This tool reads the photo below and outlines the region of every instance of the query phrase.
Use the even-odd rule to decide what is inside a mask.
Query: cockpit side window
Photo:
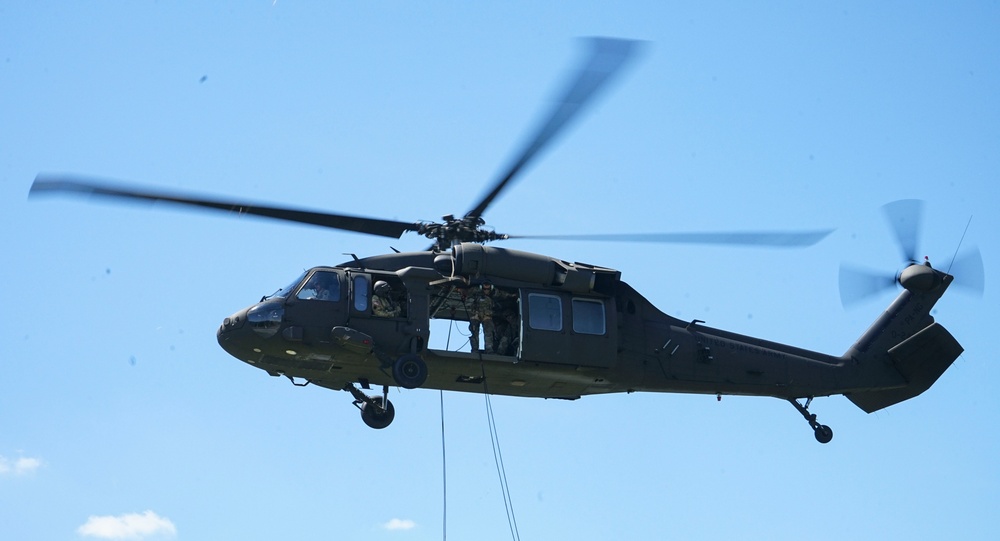
[[[299,291],[297,295],[298,299],[308,300],[337,301],[341,300],[341,290],[339,277],[337,273],[325,271],[316,271],[308,280]]]
[[[363,312],[368,309],[369,301],[369,279],[367,275],[356,275],[353,279],[353,302],[355,311]]]

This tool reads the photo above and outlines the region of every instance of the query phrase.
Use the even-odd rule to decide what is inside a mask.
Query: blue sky
[[[363,426],[346,393],[291,385],[230,358],[214,341],[220,320],[313,266],[427,244],[424,238],[387,239],[180,210],[57,199],[28,202],[27,190],[38,172],[72,172],[180,190],[402,220],[432,219],[465,212],[514,153],[580,54],[577,37],[599,35],[646,40],[645,52],[573,129],[553,145],[487,212],[487,221],[509,234],[837,228],[829,238],[808,249],[782,250],[527,241],[506,246],[615,268],[658,307],[678,317],[839,356],[892,300],[892,293],[844,310],[836,288],[841,261],[894,272],[902,265],[879,208],[894,199],[919,198],[927,201],[921,251],[945,268],[972,217],[963,246],[979,246],[986,266],[986,293],[981,299],[949,291],[933,313],[967,350],[926,394],[869,416],[842,397],[816,399],[812,410],[837,433],[832,443],[819,446],[795,409],[776,399],[642,394],[589,397],[573,402],[495,397],[492,402],[519,531],[525,539],[679,538],[688,539],[992,538],[1000,491],[1000,405],[994,329],[1000,158],[1000,6],[995,2],[915,2],[629,3],[340,3],[278,2],[7,2],[0,6],[0,227],[7,292],[0,342],[0,539],[438,539],[442,537],[441,394],[431,390],[392,390],[397,419],[382,432]],[[452,539],[510,539],[481,395],[444,394],[447,460],[447,533]],[[445,331],[433,343],[447,347]]]

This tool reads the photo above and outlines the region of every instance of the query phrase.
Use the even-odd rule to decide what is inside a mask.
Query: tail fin
[[[904,280],[903,285],[907,288],[846,353],[845,358],[850,359],[858,370],[857,389],[844,395],[867,414],[917,396],[927,390],[962,353],[964,349],[951,334],[930,316],[931,310],[953,279],[951,275],[926,267],[920,271],[925,276],[933,275],[933,279],[918,284]]]
[[[847,398],[864,411],[870,413],[914,397],[926,391],[963,352],[963,348],[957,341],[944,327],[937,323],[932,323],[912,336],[887,351],[889,361],[905,382],[905,386],[880,390],[876,390],[846,394]]]

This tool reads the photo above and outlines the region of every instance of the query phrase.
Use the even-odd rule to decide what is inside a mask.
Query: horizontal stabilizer
[[[894,367],[907,382],[907,386],[891,389],[860,392],[846,394],[847,398],[867,413],[873,412],[917,396],[928,389],[958,357],[964,350],[954,337],[940,324],[933,323],[897,345],[888,350],[888,354]]]

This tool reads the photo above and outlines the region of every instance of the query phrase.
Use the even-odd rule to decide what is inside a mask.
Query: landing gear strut
[[[382,429],[388,427],[394,418],[394,407],[387,397],[388,391],[388,384],[383,386],[382,396],[369,396],[365,394],[352,383],[348,383],[343,390],[350,392],[355,399],[353,404],[360,410],[362,419],[366,425],[374,429]],[[368,388],[366,384],[364,388]]]
[[[808,397],[804,405],[799,403],[797,399],[789,399],[789,401],[804,417],[814,431],[815,438],[819,443],[824,444],[829,443],[833,437],[833,430],[828,426],[817,423],[817,416],[810,413],[808,409],[812,401],[812,397]]]

